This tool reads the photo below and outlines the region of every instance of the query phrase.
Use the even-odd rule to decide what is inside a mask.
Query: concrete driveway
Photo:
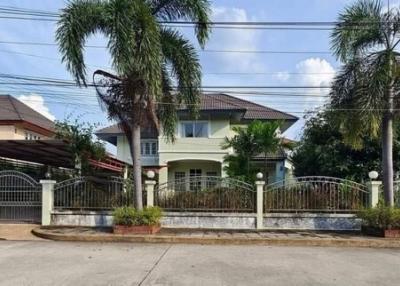
[[[400,250],[384,249],[372,249],[293,247],[245,246],[222,246],[139,244],[122,244],[76,243],[45,241],[0,241],[0,285],[208,285],[346,285],[398,285],[400,278]]]

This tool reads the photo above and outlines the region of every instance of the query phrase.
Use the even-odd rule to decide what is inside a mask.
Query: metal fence
[[[133,205],[134,199],[133,185],[131,181],[116,177],[107,178],[85,177],[78,177],[55,184],[54,195],[54,208],[57,210],[111,210],[117,207],[129,205]]]
[[[42,193],[41,185],[31,177],[23,173],[16,171],[0,171],[0,221],[21,222],[41,222]]]
[[[314,177],[301,177],[294,179],[274,183],[266,186],[264,193],[263,203],[264,207],[264,212],[355,212],[368,205],[369,199],[369,195],[366,186],[352,181],[336,178],[312,176]]]
[[[177,180],[160,185],[155,188],[154,199],[154,204],[162,208],[167,211],[183,211],[206,212],[255,212],[256,202],[256,193],[254,187],[247,183],[238,180],[227,178],[204,176],[197,176]]]

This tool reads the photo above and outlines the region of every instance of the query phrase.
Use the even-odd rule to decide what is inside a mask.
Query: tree
[[[366,134],[362,136],[362,148],[358,149],[353,148],[344,142],[343,134],[339,130],[334,117],[334,113],[326,111],[321,113],[307,117],[306,123],[302,137],[291,156],[294,167],[294,172],[296,176],[327,176],[353,180],[360,182],[364,181],[367,177],[368,172],[372,170],[381,171],[380,163],[381,143],[377,138],[372,138]],[[396,135],[394,147],[395,154],[399,154],[400,148],[400,138]],[[395,170],[400,170],[399,161],[395,159]]]
[[[180,19],[195,22],[195,32],[199,43],[203,48],[210,31],[209,21],[210,5],[207,0],[72,0],[62,12],[56,35],[63,61],[79,85],[87,86],[86,67],[83,56],[84,44],[87,38],[98,31],[108,38],[108,48],[116,75],[99,70],[94,73],[93,78],[102,78],[95,84],[101,101],[107,110],[110,118],[119,121],[129,143],[133,162],[134,186],[136,195],[135,202],[137,208],[142,209],[142,195],[140,137],[141,126],[154,125],[158,130],[160,125],[167,140],[173,141],[177,118],[176,107],[184,102],[194,115],[200,99],[201,69],[195,48],[181,33],[172,27],[164,25],[160,21],[175,21]],[[173,82],[177,85],[176,92],[173,92]]]
[[[253,134],[256,139],[256,143],[259,147],[259,151],[264,155],[264,175],[267,180],[268,169],[267,162],[268,155],[275,153],[281,147],[288,147],[283,143],[282,139],[277,136],[281,123],[277,121],[264,122],[258,121],[253,121],[250,127]]]
[[[393,206],[394,202],[393,193],[393,122],[396,112],[397,101],[400,90],[399,71],[399,54],[395,50],[400,40],[400,12],[397,8],[383,12],[381,1],[373,0],[361,0],[347,8],[339,17],[339,21],[332,34],[332,47],[337,57],[345,64],[334,80],[331,92],[331,107],[336,110],[336,118],[341,124],[340,128],[345,140],[353,146],[360,148],[363,136],[368,134],[373,137],[381,136],[382,143],[382,165],[385,200],[387,205]]]
[[[103,143],[97,140],[94,140],[93,136],[95,129],[98,125],[87,123],[81,123],[76,119],[72,122],[68,120],[55,122],[55,138],[64,140],[68,142],[71,153],[74,155],[76,164],[80,166],[80,171],[83,171],[83,173],[87,173],[91,171],[91,168],[89,163],[89,159],[99,160],[105,157],[106,151]]]
[[[285,148],[289,147],[288,144],[285,144],[282,139],[277,136],[281,123],[276,121],[266,122],[255,120],[249,124],[247,128],[240,127],[236,127],[232,130],[237,134],[231,138],[226,137],[223,147],[224,149],[233,148],[234,154],[227,155],[224,160],[227,165],[226,170],[228,175],[232,177],[240,177],[247,181],[251,182],[254,181],[256,173],[260,171],[255,165],[253,160],[256,155],[263,154],[265,166],[265,173],[267,173],[267,161],[268,155],[275,152],[280,148]]]

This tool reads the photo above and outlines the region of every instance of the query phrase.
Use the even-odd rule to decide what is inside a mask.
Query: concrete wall
[[[173,213],[169,212],[164,215],[162,222],[162,226],[168,228],[190,228],[221,229],[254,229],[256,216],[253,214],[240,214],[206,213]],[[111,212],[94,212],[90,211],[84,212],[60,211],[54,211],[52,214],[51,224],[61,226],[88,226],[93,227],[108,226],[112,226],[113,221]]]
[[[265,214],[263,224],[265,230],[323,230],[356,231],[361,229],[361,221],[351,214],[294,214],[283,213],[279,214]],[[166,212],[162,222],[162,226],[168,228],[192,228],[215,229],[255,229],[256,223],[256,214],[224,213],[198,213],[192,212],[182,213]],[[82,212],[60,211],[54,211],[52,214],[52,225],[67,226],[112,226],[112,217],[110,212]]]
[[[43,135],[26,129],[18,125],[0,125],[0,140],[25,140],[25,132],[27,132],[33,136],[41,137],[39,138],[41,139],[47,139],[49,138]]]
[[[295,214],[289,213],[270,213],[264,215],[263,226],[265,229],[298,230],[329,230],[356,231],[361,229],[361,220],[352,214],[332,214],[318,213],[320,214],[302,213]]]

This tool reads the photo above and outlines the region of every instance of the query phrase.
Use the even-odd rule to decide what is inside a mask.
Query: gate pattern
[[[300,177],[288,180],[277,182],[266,186],[264,193],[264,212],[355,212],[363,208],[368,206],[369,194],[366,186],[349,180],[329,177],[315,176],[310,177]]]
[[[54,208],[58,210],[111,210],[117,207],[132,205],[134,198],[132,182],[119,177],[101,178],[88,176],[69,179],[56,184],[54,191]]]
[[[21,222],[28,222],[41,223],[42,192],[41,185],[31,177],[23,173],[16,171],[0,171],[0,221]]]
[[[155,188],[154,199],[154,204],[167,211],[218,212],[233,212],[254,213],[256,205],[256,193],[253,185],[235,179],[210,176],[195,176],[168,182],[160,185]]]

